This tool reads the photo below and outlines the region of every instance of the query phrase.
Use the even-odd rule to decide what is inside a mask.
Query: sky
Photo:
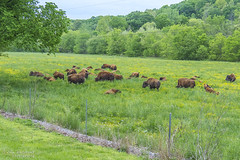
[[[73,19],[88,19],[92,17],[93,16],[102,16],[111,15],[115,16],[120,15],[126,15],[134,11],[144,11],[147,9],[154,9],[154,8],[158,9],[165,5],[175,4],[180,2],[184,0],[37,0],[39,1],[41,5],[44,5],[46,1],[47,2],[53,2],[57,5],[59,9],[66,11],[66,14],[68,18]]]

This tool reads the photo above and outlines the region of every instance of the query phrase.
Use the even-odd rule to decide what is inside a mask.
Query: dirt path
[[[160,155],[158,153],[154,153],[147,150],[147,148],[140,148],[132,146],[124,146],[120,143],[119,142],[115,142],[99,138],[85,135],[59,126],[45,122],[37,120],[31,119],[29,117],[11,113],[9,112],[5,112],[1,110],[0,111],[1,115],[6,118],[11,119],[18,118],[25,119],[29,119],[36,124],[38,124],[42,126],[48,131],[54,131],[63,135],[78,139],[81,142],[86,143],[91,143],[97,145],[99,145],[105,147],[110,147],[118,150],[122,148],[123,148],[128,152],[126,153],[133,154],[139,156],[143,156],[150,159],[160,159]]]

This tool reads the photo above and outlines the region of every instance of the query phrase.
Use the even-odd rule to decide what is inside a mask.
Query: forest
[[[158,9],[148,9],[143,12],[138,11],[134,11],[127,15],[123,16],[99,16],[84,20],[79,19],[75,20],[70,20],[70,24],[68,27],[68,32],[63,34],[60,42],[57,48],[58,52],[66,53],[87,54],[116,55],[134,57],[159,57],[164,59],[185,60],[203,60],[226,61],[233,61],[235,62],[240,60],[240,0],[186,0],[177,4],[165,5]],[[46,52],[48,49],[32,47],[25,48],[17,46],[14,42],[9,49],[9,51],[29,51]]]

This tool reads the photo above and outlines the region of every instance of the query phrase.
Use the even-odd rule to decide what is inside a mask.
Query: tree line
[[[163,6],[159,9],[149,9],[143,12],[138,11],[132,12],[125,16],[101,16],[95,17],[85,20],[71,20],[67,33],[64,33],[58,46],[58,52],[82,54],[101,54],[116,55],[135,56],[158,57],[170,59],[189,60],[211,60],[234,61],[240,61],[240,0],[186,0],[176,4]],[[13,44],[11,50],[23,50]]]

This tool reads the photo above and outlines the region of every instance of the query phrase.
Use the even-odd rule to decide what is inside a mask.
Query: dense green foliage
[[[74,139],[53,133],[47,132],[42,130],[34,124],[29,120],[23,120],[16,118],[13,121],[7,120],[0,116],[0,159],[6,159],[17,160],[21,159],[28,160],[36,159],[41,160],[51,159],[52,160],[81,159],[102,159],[103,156],[105,160],[106,159],[117,159],[121,160],[126,159],[141,159],[136,157],[115,151],[113,149],[105,148],[86,143],[81,143]]]
[[[62,40],[58,47],[60,52],[64,52],[82,54],[101,54],[116,55],[135,56],[158,57],[170,59],[201,60],[240,61],[239,51],[240,52],[239,45],[240,41],[238,37],[240,30],[240,4],[238,0],[186,0],[177,4],[167,5],[157,9],[147,10],[144,12],[136,11],[124,16],[101,16],[95,17],[85,20],[71,20],[71,24],[68,28],[70,31],[62,36]],[[20,48],[13,45],[10,51],[25,51]],[[31,49],[33,52],[37,49]]]
[[[88,100],[88,134],[114,140],[125,141],[125,144],[144,146],[157,152],[160,152],[164,156],[167,152],[166,141],[168,133],[168,129],[169,113],[172,112],[172,158],[181,159],[185,158],[200,159],[204,157],[207,159],[222,159],[226,160],[239,158],[240,143],[239,125],[240,121],[239,116],[240,112],[239,103],[240,91],[239,70],[240,64],[231,62],[182,61],[178,60],[164,60],[153,58],[143,58],[96,55],[62,54],[51,55],[49,56],[37,53],[9,53],[9,58],[0,56],[0,109],[25,115],[29,114],[29,91],[31,88],[31,114],[34,118],[58,124],[68,128],[82,132],[85,132],[85,110],[86,100]],[[93,70],[100,67],[103,63],[116,64],[124,79],[120,81],[108,82],[94,82],[94,75],[90,75],[84,84],[79,85],[69,84],[66,77],[64,81],[59,79],[53,82],[48,82],[42,78],[28,76],[31,70],[36,71],[51,75],[56,71],[60,71],[66,75],[65,70],[75,65],[83,68],[91,65],[94,68],[91,73],[99,73]],[[139,78],[127,79],[132,72],[140,72],[140,76],[158,78],[164,76],[168,79],[162,82],[159,91],[141,87],[145,79]],[[192,89],[190,88],[176,88],[178,78],[186,77],[190,78],[197,75],[202,82],[196,81],[196,87]],[[209,93],[204,90],[203,86],[204,82],[208,84],[221,94],[218,95]],[[233,83],[225,81],[226,75],[234,72],[238,79]],[[104,92],[112,88],[120,89],[123,92],[115,95],[105,95]],[[138,44],[132,44],[133,48],[139,48]],[[220,40],[217,44],[221,44]]]
[[[0,3],[0,51],[5,49],[12,44],[14,48],[23,48],[32,50],[36,50],[47,49],[50,53],[56,51],[57,44],[60,42],[62,33],[67,31],[68,20],[65,15],[65,12],[57,9],[57,5],[53,3],[47,3],[43,6],[44,5],[38,5],[38,0],[1,0]]]

